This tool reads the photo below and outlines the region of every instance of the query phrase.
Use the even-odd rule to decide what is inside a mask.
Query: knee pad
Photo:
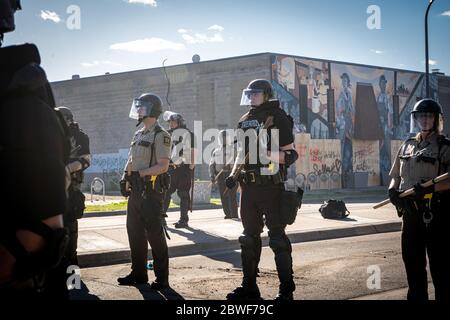
[[[285,233],[273,235],[269,233],[269,245],[272,250],[276,253],[279,252],[289,252],[292,250],[290,241],[287,237]]]
[[[241,245],[242,249],[253,249],[257,247],[260,242],[260,237],[255,235],[250,235],[244,234],[239,237],[239,242]]]

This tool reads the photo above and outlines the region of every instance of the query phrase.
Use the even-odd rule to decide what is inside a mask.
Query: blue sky
[[[167,58],[166,65],[189,63],[193,54],[200,54],[202,61],[263,52],[272,52],[420,71],[424,71],[424,14],[428,0],[277,0],[233,0],[229,1],[209,0],[22,0],[23,10],[16,13],[16,32],[5,35],[5,45],[29,42],[37,44],[40,49],[43,65],[51,81],[65,80],[76,74],[85,77],[161,66],[163,60]],[[450,0],[436,0],[429,15],[431,68],[438,68],[450,76]],[[377,5],[381,11],[381,29],[370,30],[367,26],[368,17],[367,8],[371,5]],[[72,15],[66,11],[73,4],[80,9],[80,29],[68,29],[67,21]]]

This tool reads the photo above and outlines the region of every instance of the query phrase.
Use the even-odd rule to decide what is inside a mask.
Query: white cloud
[[[41,10],[41,12],[40,17],[44,20],[50,20],[56,23],[59,23],[61,20],[57,13],[52,11],[46,10]]]
[[[450,18],[450,11],[446,11],[441,14],[443,16],[449,16]]]
[[[432,66],[438,65],[438,61],[430,59],[429,60],[429,65]],[[425,65],[425,60],[422,60],[422,65]]]
[[[221,26],[216,24],[216,25],[211,26],[207,29],[209,30],[212,30],[221,32],[225,29]]]
[[[151,39],[145,38],[147,39],[136,40],[128,42],[118,43],[110,45],[110,49],[138,53],[151,53],[163,50],[168,50],[181,51],[186,49],[183,43],[176,43],[171,41],[159,38],[149,38]]]
[[[213,34],[215,35],[210,36],[206,34],[197,33],[194,35],[190,35],[186,33],[184,33],[183,35],[182,33],[182,38],[189,44],[209,43],[218,42],[224,42],[224,40],[221,34],[219,33]]]
[[[125,66],[125,65],[118,63],[113,62],[104,60],[100,61],[96,60],[92,62],[84,62],[80,64],[84,67],[94,67],[102,65],[106,65],[110,66],[121,67]]]
[[[371,49],[371,53],[372,52],[376,54],[383,54],[384,52],[384,51],[373,49]]]
[[[157,3],[156,0],[128,0],[128,3],[132,4],[137,3],[138,3],[151,6],[156,7],[157,7]]]
[[[225,29],[219,25],[213,25],[208,28],[208,32],[204,33],[192,33],[192,31],[185,29],[179,29],[177,30],[181,35],[187,44],[197,44],[206,43],[221,42],[225,42],[221,32]]]

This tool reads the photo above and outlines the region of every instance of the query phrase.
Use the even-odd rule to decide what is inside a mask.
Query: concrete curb
[[[302,231],[287,233],[292,243],[298,243],[325,240],[382,233],[397,232],[401,230],[402,222],[396,221],[394,222],[385,222],[338,228],[334,228],[306,231]],[[221,250],[240,250],[238,239],[221,239],[216,241],[212,241],[207,243],[197,243],[185,244],[169,247],[169,257],[178,257],[199,254],[207,254],[214,251]],[[96,267],[130,262],[130,249],[117,250],[89,253],[78,255],[79,264],[81,268]],[[267,246],[269,241],[268,236],[264,235],[262,239],[263,246]]]

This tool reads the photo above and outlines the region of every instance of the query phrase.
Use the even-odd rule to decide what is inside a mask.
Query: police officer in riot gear
[[[293,145],[294,139],[292,132],[292,121],[280,107],[278,100],[273,100],[273,91],[271,83],[266,80],[259,79],[251,82],[243,92],[241,105],[250,106],[250,111],[240,119],[238,127],[244,131],[253,130],[255,134],[260,134],[262,128],[268,127],[269,140],[276,136],[276,131],[271,129],[278,129],[278,142],[273,150],[268,141],[258,146],[258,155],[256,163],[245,162],[244,166],[239,178],[241,185],[241,217],[244,229],[243,235],[239,239],[242,249],[241,253],[243,273],[242,285],[226,296],[230,300],[251,299],[260,299],[260,293],[256,281],[258,265],[261,253],[261,234],[265,223],[269,230],[269,244],[275,255],[275,262],[280,282],[279,293],[276,298],[280,300],[292,300],[295,289],[291,254],[292,250],[291,244],[285,232],[286,223],[285,223],[279,206],[285,177],[286,168],[293,164],[298,157]],[[245,156],[249,151],[249,139],[243,143],[243,148],[239,148],[238,156],[231,174],[226,180],[227,187],[231,189],[236,185],[236,172],[241,161],[253,158]],[[280,170],[273,170],[273,166],[278,166]]]
[[[168,121],[170,128],[169,132],[172,136],[173,145],[171,159],[169,167],[169,174],[171,178],[170,188],[165,196],[164,207],[165,214],[169,207],[172,194],[176,191],[180,199],[180,217],[179,221],[175,223],[175,228],[187,228],[189,219],[188,212],[192,205],[192,200],[189,192],[192,187],[193,171],[195,167],[195,161],[194,136],[192,132],[187,129],[184,118],[180,114],[168,111],[164,113],[164,120]]]
[[[450,301],[450,274],[447,263],[448,226],[450,222],[448,211],[450,195],[450,179],[434,184],[427,188],[421,187],[421,183],[432,179],[449,171],[450,159],[450,141],[441,134],[443,127],[443,115],[442,108],[439,103],[431,99],[423,99],[416,104],[411,114],[411,133],[418,132],[416,136],[405,141],[398,152],[390,173],[392,179],[389,189],[389,196],[391,201],[396,207],[399,214],[403,219],[402,238],[402,254],[407,276],[409,288],[407,298],[411,300],[428,300],[428,286],[426,266],[428,257],[431,275],[435,289],[435,296],[436,300]],[[415,196],[400,198],[402,191],[414,187]]]
[[[80,189],[84,176],[83,171],[89,167],[91,162],[91,157],[89,147],[89,137],[79,127],[78,123],[74,121],[73,113],[69,108],[62,106],[56,108],[62,115],[70,131],[71,147],[71,152],[69,162],[66,166],[66,170],[70,178],[70,183],[68,187],[68,206],[66,214],[64,216],[64,224],[69,232],[69,243],[66,252],[66,257],[70,265],[78,265],[77,252],[78,228],[78,220],[83,216],[85,197]]]
[[[40,55],[35,45],[25,44],[0,48],[0,165],[3,169],[2,178],[4,187],[0,197],[1,203],[9,203],[8,214],[3,214],[0,226],[0,296],[15,297],[28,297],[63,298],[51,291],[46,280],[48,274],[58,268],[67,242],[67,234],[63,226],[63,214],[66,208],[65,179],[65,166],[70,149],[65,136],[65,124],[60,122],[54,110],[55,104],[52,92],[44,71],[40,66]],[[4,34],[14,30],[14,12],[20,9],[20,2],[16,0],[0,0],[0,45]]]
[[[229,219],[238,218],[238,208],[236,195],[238,186],[237,184],[231,189],[226,192],[226,188],[225,179],[230,175],[235,156],[234,144],[230,142],[231,137],[227,134],[226,130],[221,130],[218,136],[218,145],[213,151],[209,165],[209,170],[211,182],[213,184],[217,183],[218,185],[222,204],[225,215],[225,219]]]
[[[157,120],[162,112],[162,101],[156,94],[147,93],[134,100],[130,113],[130,118],[138,120],[138,124],[143,123],[143,127],[136,132],[132,140],[128,159],[123,177],[120,183],[122,195],[129,197],[127,211],[127,229],[131,252],[132,270],[130,274],[118,279],[119,285],[133,285],[147,283],[148,277],[146,268],[148,247],[147,240],[152,250],[154,271],[156,279],[151,285],[151,289],[160,290],[169,287],[169,265],[168,248],[165,236],[165,229],[162,224],[163,204],[164,194],[168,187],[167,173],[171,147],[170,135],[159,124]],[[127,189],[128,182],[132,190]]]

